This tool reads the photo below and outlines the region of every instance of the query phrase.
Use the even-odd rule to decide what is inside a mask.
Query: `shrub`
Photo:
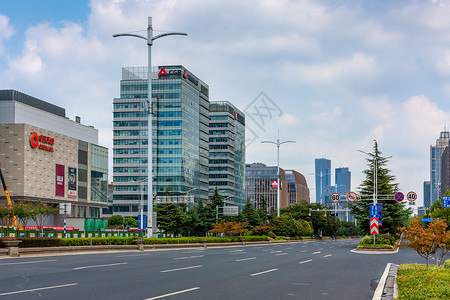
[[[21,237],[20,240],[22,241],[19,245],[20,248],[41,247],[57,247],[61,246],[61,240],[57,238],[46,238],[42,237],[38,238],[28,237]]]
[[[444,268],[449,269],[450,269],[450,259],[447,259],[443,265]]]

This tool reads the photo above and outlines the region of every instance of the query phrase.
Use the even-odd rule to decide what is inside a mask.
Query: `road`
[[[397,254],[362,254],[352,252],[360,240],[333,240],[283,244],[199,249],[187,249],[135,252],[123,252],[31,257],[0,259],[0,299],[172,299],[351,299],[371,299],[387,263],[424,263],[423,259],[410,249],[401,249]]]

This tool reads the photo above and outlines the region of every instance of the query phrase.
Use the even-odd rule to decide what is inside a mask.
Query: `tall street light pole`
[[[272,141],[263,141],[260,143],[268,143],[275,144],[277,147],[277,216],[280,217],[280,180],[279,161],[279,149],[282,144],[289,143],[297,143],[294,141],[286,141],[280,142],[280,140],[281,139],[277,138],[276,142]]]
[[[152,117],[153,113],[152,98],[152,88],[151,55],[151,47],[154,40],[167,36],[174,35],[180,35],[187,36],[187,33],[177,32],[170,32],[154,36],[153,35],[152,21],[152,17],[148,17],[147,37],[142,36],[130,33],[113,34],[113,37],[121,37],[126,36],[140,38],[146,40],[148,47],[148,90],[147,105],[148,123],[147,127],[148,135],[148,179],[148,214],[147,233],[147,237],[151,237],[153,234],[153,226],[152,222],[153,220],[152,216],[153,212],[153,194],[152,183],[153,179],[152,172]]]

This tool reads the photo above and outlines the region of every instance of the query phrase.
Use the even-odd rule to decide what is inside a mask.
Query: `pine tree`
[[[261,221],[258,214],[254,208],[252,203],[251,203],[250,199],[247,199],[246,203],[243,210],[241,212],[241,216],[243,221],[248,223],[249,228],[253,228],[259,225]]]
[[[374,150],[367,159],[367,169],[362,172],[366,175],[366,179],[359,186],[358,191],[360,195],[370,196],[374,194],[374,165],[376,165],[377,179],[377,195],[388,195],[389,200],[383,200],[378,197],[377,203],[382,204],[382,223],[380,226],[380,233],[394,233],[398,232],[398,228],[406,225],[412,212],[409,208],[405,209],[405,200],[399,203],[393,200],[394,193],[399,192],[398,183],[395,183],[396,178],[387,167],[388,158],[381,156],[382,152],[379,151],[377,143],[375,139],[374,144]],[[367,200],[358,200],[354,203],[349,203],[352,213],[358,221],[359,228],[365,232],[369,232],[370,213],[369,208],[370,204],[373,204],[373,199]]]
[[[218,191],[217,187],[211,199],[213,201],[211,201],[214,208],[217,206],[220,208],[224,206],[224,202]]]

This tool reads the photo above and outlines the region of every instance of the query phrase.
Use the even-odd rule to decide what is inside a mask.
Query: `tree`
[[[258,214],[254,208],[252,202],[251,204],[250,199],[247,199],[246,203],[243,210],[240,213],[241,220],[248,223],[249,230],[259,225],[261,221]]]
[[[138,227],[138,220],[134,218],[130,217],[126,217],[128,218],[125,218],[123,223],[125,226],[134,227]]]
[[[265,223],[269,222],[269,217],[267,207],[267,203],[264,196],[262,195],[260,195],[259,207],[258,207],[257,211],[259,218],[261,221],[261,222]]]
[[[430,217],[433,218],[442,220],[442,219],[446,220],[448,225],[450,225],[450,208],[443,208],[442,201],[440,200],[436,200],[432,205],[430,208]],[[447,190],[443,196],[450,196],[450,190]]]
[[[29,202],[24,201],[20,201],[13,206],[13,213],[21,222],[24,227],[26,227],[29,220],[33,219],[35,214],[36,214],[35,205]]]
[[[210,231],[211,234],[215,234],[216,235],[220,233],[224,233],[227,236],[240,235],[245,234],[249,230],[245,228],[248,223],[244,222],[242,223],[234,221],[230,221],[220,220],[220,222],[218,223],[212,224],[212,228],[213,227]]]
[[[382,152],[379,151],[377,143],[375,139],[374,144],[374,153],[370,154],[371,158],[367,159],[367,169],[362,172],[366,175],[366,178],[360,185],[358,189],[361,195],[374,195],[374,183],[375,179],[374,172],[374,166],[376,162],[377,184],[377,195],[394,195],[398,190],[398,184],[394,182],[396,178],[391,174],[391,170],[387,169],[386,167],[388,160],[387,158],[381,156]],[[393,200],[380,200],[376,201],[382,205],[382,224],[380,227],[380,232],[393,234],[397,232],[399,227],[405,226],[412,212],[410,208],[406,209],[403,201],[399,203]],[[358,226],[365,232],[369,232],[370,221],[369,205],[373,203],[372,201],[364,201],[360,200],[353,203],[349,203],[352,213],[358,221]]]
[[[219,206],[217,207],[222,207],[224,206],[224,202],[218,191],[217,186],[215,190],[215,191],[212,197],[211,198],[212,201],[211,202],[213,206],[214,207]]]
[[[108,220],[108,227],[118,227],[122,228],[124,224],[124,217],[120,215],[112,215]]]
[[[155,211],[157,214],[157,227],[161,230],[167,234],[181,234],[182,230],[181,224],[182,224],[185,217],[184,212],[180,208],[180,207],[173,203],[162,203],[164,204],[159,204],[155,206]]]
[[[440,265],[442,259],[448,251],[450,246],[449,244],[450,240],[450,231],[446,231],[447,224],[445,220],[433,221],[430,226],[426,227],[420,223],[419,218],[414,218],[410,223],[408,229],[404,228],[401,228],[402,238],[409,241],[400,245],[408,247],[413,249],[422,257],[426,259],[428,268],[429,264],[429,259],[430,255],[435,254],[437,259],[436,265]]]
[[[45,222],[50,215],[55,214],[59,211],[58,207],[56,207],[49,203],[44,203],[40,201],[37,201],[34,206],[34,208],[33,219],[37,225],[37,226],[41,228],[41,234],[43,234],[43,227]]]
[[[309,236],[313,234],[313,230],[311,226],[307,221],[303,220],[298,220],[294,219],[290,214],[284,214],[279,217],[274,218],[271,223],[271,227],[273,231],[276,235],[292,237]]]

